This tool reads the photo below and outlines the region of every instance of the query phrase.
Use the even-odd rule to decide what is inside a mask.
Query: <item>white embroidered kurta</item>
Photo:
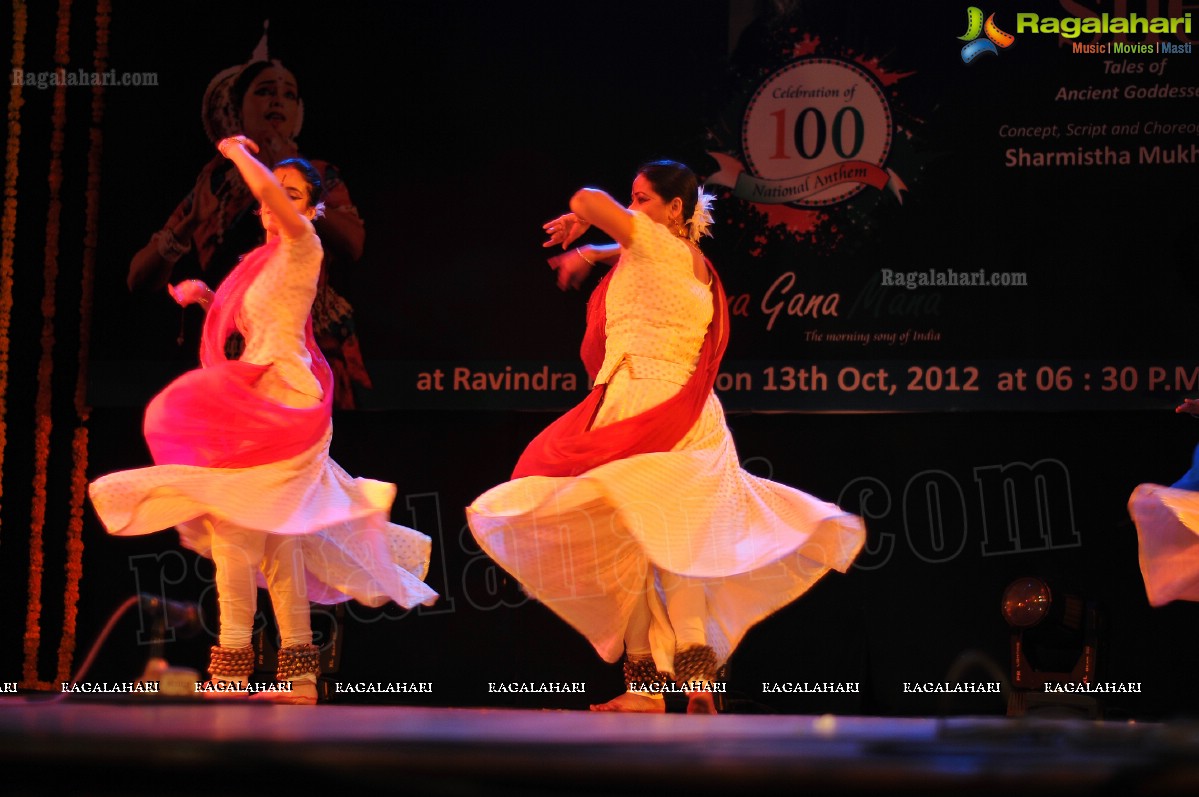
[[[585,635],[605,661],[617,661],[623,650],[626,627],[638,601],[649,601],[652,618],[649,641],[658,668],[671,673],[676,642],[655,582],[658,569],[702,581],[706,599],[705,634],[719,661],[726,659],[750,627],[801,595],[831,568],[845,573],[865,540],[861,519],[788,486],[753,476],[742,469],[717,396],[711,393],[699,419],[670,452],[642,454],[604,464],[576,477],[530,476],[504,483],[479,496],[467,510],[470,527],[484,552],[519,580],[525,589]],[[712,312],[711,289],[694,278],[691,248],[642,214],[634,213],[633,240],[614,269],[607,295],[605,360],[595,380],[608,386],[594,425],[601,426],[637,414],[676,393],[694,369]]]
[[[113,535],[139,535],[176,527],[184,545],[202,555],[211,556],[214,521],[224,521],[240,528],[301,537],[310,601],[332,603],[353,599],[373,607],[392,601],[406,607],[433,603],[438,595],[423,582],[429,566],[432,540],[419,532],[388,521],[396,490],[393,484],[350,476],[328,456],[332,432],[331,424],[323,439],[304,452],[286,460],[243,468],[219,468],[169,464],[116,472],[97,479],[89,487],[90,498],[103,524]],[[305,345],[304,327],[316,290],[321,258],[320,242],[311,226],[306,237],[284,240],[247,291],[236,325],[247,341],[241,359],[270,367],[254,387],[270,399],[291,406],[310,406],[319,401],[322,388],[309,369],[310,357]]]

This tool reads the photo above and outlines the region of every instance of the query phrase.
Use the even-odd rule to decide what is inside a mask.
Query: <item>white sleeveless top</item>
[[[713,315],[711,287],[695,279],[691,247],[640,211],[634,211],[632,243],[624,249],[612,275],[606,298],[606,334],[605,357],[594,384],[606,384],[622,365],[629,367],[633,378],[659,379],[682,385],[687,382],[697,363],[700,349]]]

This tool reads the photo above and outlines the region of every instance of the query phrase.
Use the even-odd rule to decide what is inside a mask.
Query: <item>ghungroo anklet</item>
[[[652,685],[662,686],[670,681],[668,675],[658,670],[652,656],[648,654],[626,656],[623,667],[626,685],[629,691],[650,692]]]
[[[287,681],[302,675],[319,674],[319,648],[313,644],[303,644],[281,648],[278,652],[277,675],[277,681]]]
[[[255,654],[252,645],[247,645],[241,648],[230,648],[217,645],[211,647],[208,671],[215,678],[227,680],[234,680],[249,677],[253,672],[255,660]]]
[[[674,666],[675,680],[681,687],[685,687],[694,682],[711,683],[716,673],[716,656],[713,648],[706,645],[692,645],[679,650],[675,654]]]

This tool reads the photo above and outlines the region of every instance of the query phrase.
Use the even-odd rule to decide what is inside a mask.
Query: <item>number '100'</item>
[[[812,160],[820,157],[829,138],[828,127],[823,113],[818,108],[808,107],[799,113],[795,121],[793,136],[796,151],[804,159]],[[854,106],[846,106],[837,111],[832,122],[831,143],[838,156],[843,159],[851,159],[859,153],[863,145],[864,127],[862,115]],[[770,159],[787,159],[791,156],[786,151],[785,142],[787,109],[781,109],[770,114],[776,121],[776,150]],[[843,150],[846,116],[850,117],[850,125],[852,129],[851,146]],[[809,127],[814,134],[814,141],[810,152],[804,144]]]

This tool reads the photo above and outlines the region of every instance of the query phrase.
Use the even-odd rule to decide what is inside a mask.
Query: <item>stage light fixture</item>
[[[1095,682],[1099,626],[1099,613],[1096,604],[1054,586],[1038,576],[1024,576],[1010,582],[1002,594],[1001,613],[1012,631],[1010,636],[1012,687],[1008,710],[1010,716],[1046,709],[1063,709],[1093,717],[1099,714],[1098,704],[1092,696],[1074,693],[1046,692],[1046,684],[1087,684]]]
[[[1002,602],[1002,613],[1009,625],[1018,629],[1034,627],[1043,620],[1052,604],[1052,593],[1047,583],[1037,577],[1023,577],[1012,582],[1004,591]]]

